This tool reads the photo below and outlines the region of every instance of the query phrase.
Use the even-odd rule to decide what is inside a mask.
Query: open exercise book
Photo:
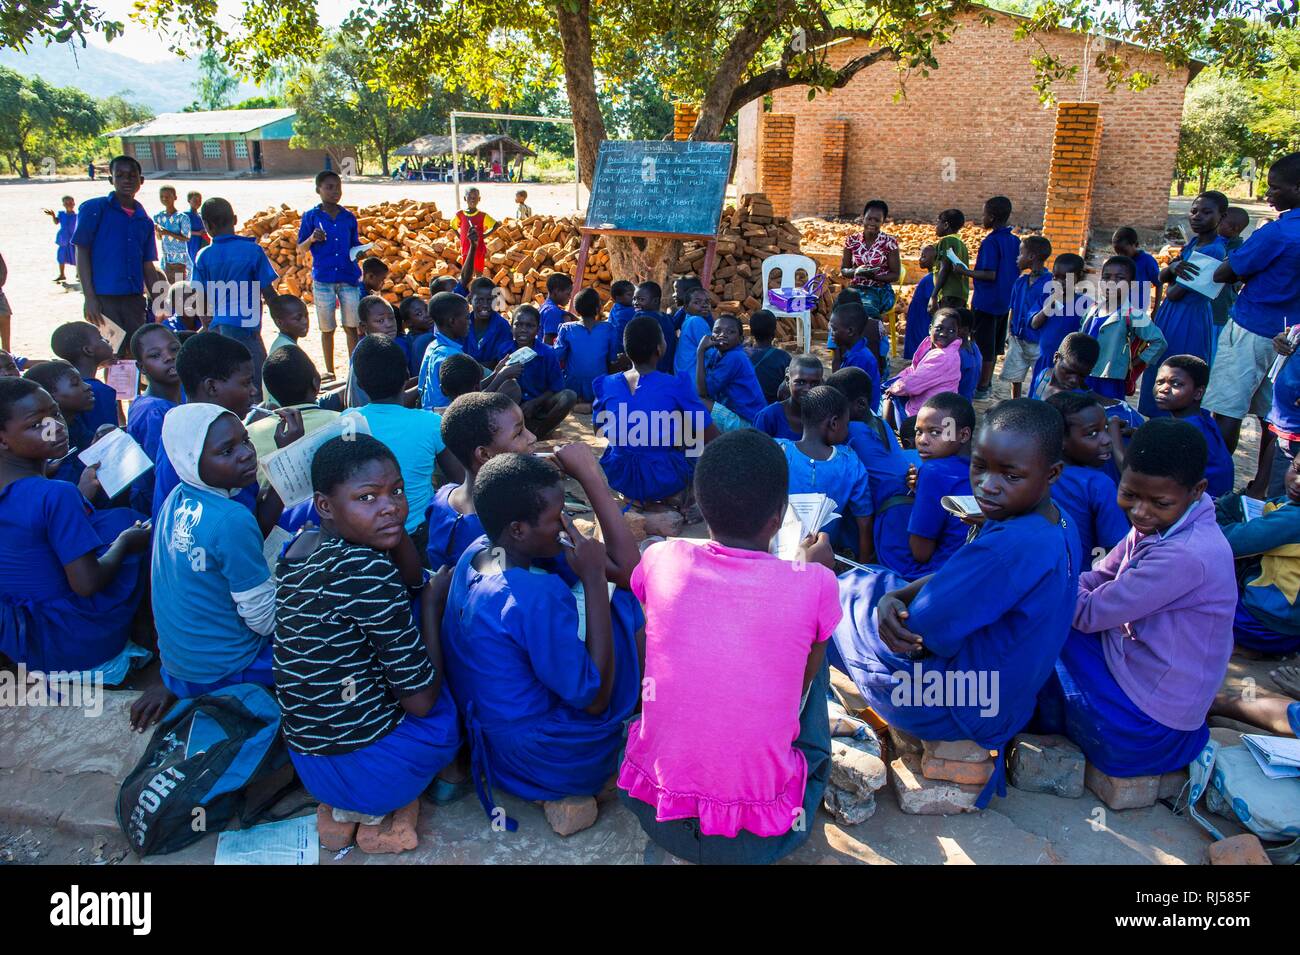
[[[840,516],[835,510],[835,502],[822,493],[789,494],[787,508],[782,525],[774,537],[769,551],[785,560],[792,560],[797,557],[800,545],[807,536],[815,533]]]
[[[119,428],[109,432],[78,455],[81,461],[88,466],[98,464],[99,468],[96,476],[107,497],[114,498],[139,477],[153,467],[153,463],[132,436],[123,429]]]
[[[1241,736],[1241,741],[1255,758],[1264,774],[1270,779],[1300,777],[1300,739],[1251,734]]]
[[[982,512],[975,497],[970,495],[942,496],[940,503],[942,508],[949,513],[959,518],[979,516]]]
[[[296,441],[267,455],[260,463],[260,467],[288,509],[312,498],[311,466],[315,453],[323,444],[338,436],[347,440],[358,433],[371,434],[368,420],[358,413],[350,412]]]

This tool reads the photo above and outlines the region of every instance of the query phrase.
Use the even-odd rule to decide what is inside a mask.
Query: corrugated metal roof
[[[491,146],[500,146],[505,155],[510,156],[521,154],[528,156],[536,155],[533,151],[507,135],[499,134],[469,134],[457,133],[457,151],[462,154],[479,152]],[[425,135],[394,150],[394,154],[400,156],[434,156],[451,155],[451,137],[447,135]]]
[[[284,119],[296,116],[296,110],[285,108],[272,109],[225,110],[165,113],[145,122],[118,129],[106,134],[115,137],[196,135],[251,132]]]

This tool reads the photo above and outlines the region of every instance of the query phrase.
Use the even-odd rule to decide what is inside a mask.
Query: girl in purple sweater
[[[1208,741],[1206,716],[1223,679],[1232,649],[1236,589],[1232,551],[1216,522],[1213,502],[1205,493],[1206,441],[1199,431],[1185,422],[1167,418],[1147,422],[1133,436],[1116,497],[1133,528],[1093,571],[1080,575],[1074,625],[1051,679],[1040,695],[1040,730],[1067,734],[1101,772],[1118,777],[1156,775],[1188,766]]]

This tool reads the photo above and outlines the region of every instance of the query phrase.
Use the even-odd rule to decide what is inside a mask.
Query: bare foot
[[[1285,693],[1295,699],[1300,700],[1300,666],[1294,665],[1288,665],[1279,667],[1271,671],[1269,675],[1275,684]]]

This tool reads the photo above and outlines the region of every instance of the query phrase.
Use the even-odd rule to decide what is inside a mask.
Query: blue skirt
[[[1234,641],[1237,646],[1254,651],[1272,655],[1288,655],[1300,649],[1300,635],[1283,634],[1271,629],[1261,622],[1239,600],[1234,619]]]
[[[1038,732],[1064,734],[1082,749],[1088,761],[1108,775],[1122,778],[1160,774],[1189,767],[1210,738],[1207,724],[1189,732],[1172,729],[1151,718],[1132,702],[1110,673],[1099,636],[1071,630],[1053,675],[1040,692],[1035,726]]]
[[[257,684],[271,689],[275,687],[273,667],[273,640],[267,638],[263,647],[245,669],[236,672],[210,683],[201,683],[181,679],[167,672],[165,664],[160,667],[160,675],[165,686],[180,698],[192,698],[204,695],[225,687],[248,683]]]
[[[100,591],[86,598],[69,591],[65,597],[30,599],[19,593],[0,595],[0,653],[36,672],[95,671],[116,660],[127,645],[135,613],[145,593],[149,556],[147,551],[126,556],[114,578]],[[104,544],[97,552],[102,555],[122,531],[148,516],[127,508],[113,508],[91,512],[89,519]]]
[[[302,754],[290,749],[290,758],[305,787],[312,796],[333,808],[372,815],[384,815],[411,803],[431,784],[437,774],[454,759],[461,743],[458,714],[450,693],[444,687],[430,713],[422,717],[407,714],[388,734],[358,750],[339,755]]]
[[[625,724],[638,703],[641,687],[641,666],[635,634],[645,625],[640,606],[630,591],[616,590],[611,606],[615,660],[614,682],[609,704],[603,713],[594,715],[561,703],[540,719],[506,726],[483,726],[476,718],[472,704],[466,707],[466,722],[472,743],[476,779],[480,771],[487,777],[486,803],[492,802],[491,790],[494,786],[527,800],[557,800],[571,795],[597,795],[616,771],[624,741]],[[490,815],[493,806],[484,805]]]
[[[695,458],[688,457],[683,450],[668,448],[652,448],[629,450],[610,445],[603,453],[600,462],[610,487],[630,500],[650,502],[666,500],[686,489],[692,481]]]

